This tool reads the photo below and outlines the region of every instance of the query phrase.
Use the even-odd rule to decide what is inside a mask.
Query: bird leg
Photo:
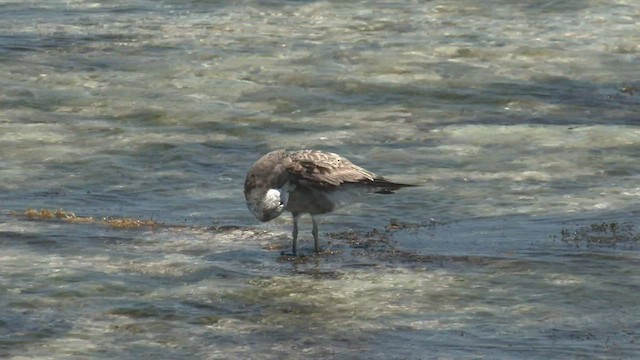
[[[312,215],[311,214],[312,224],[313,222],[312,234],[314,238],[315,248],[315,253],[319,253],[320,251],[318,235],[318,225],[316,220],[314,216]]]
[[[298,224],[299,214],[293,214],[293,227],[292,236],[293,240],[292,251],[292,255],[295,256],[297,255],[297,244],[298,228]]]

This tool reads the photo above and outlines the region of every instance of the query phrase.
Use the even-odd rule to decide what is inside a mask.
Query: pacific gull
[[[318,225],[315,215],[329,213],[342,206],[356,202],[365,195],[373,193],[390,194],[401,188],[415,185],[392,182],[352,163],[338,154],[314,150],[288,151],[281,149],[270,152],[263,156],[252,165],[246,177],[244,191],[247,206],[253,215],[260,221],[267,222],[281,215],[285,210],[291,212],[293,217],[293,237],[292,255],[297,256],[298,220],[303,213],[310,214],[313,225],[312,233],[315,244],[315,252],[319,253]]]

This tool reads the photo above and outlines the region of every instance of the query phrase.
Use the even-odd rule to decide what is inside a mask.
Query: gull
[[[320,252],[318,233],[318,224],[315,216],[331,212],[345,205],[357,202],[368,194],[376,193],[383,194],[391,194],[398,189],[415,185],[392,182],[351,162],[338,154],[314,150],[287,151],[283,149],[268,152],[254,163],[249,170],[245,179],[244,193],[248,209],[260,221],[267,222],[281,215],[285,210],[291,212],[293,218],[292,245],[292,255],[297,256],[298,220],[302,214],[310,214],[313,226],[312,231],[316,253]]]

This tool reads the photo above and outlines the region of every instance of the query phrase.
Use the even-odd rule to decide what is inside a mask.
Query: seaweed
[[[50,209],[43,209],[37,210],[30,208],[21,213],[13,212],[10,215],[17,217],[23,217],[30,220],[51,221],[51,220],[62,221],[73,223],[97,224],[113,228],[123,229],[144,228],[154,228],[163,225],[152,219],[140,219],[124,217],[107,217],[100,219],[96,219],[92,217],[77,216],[75,213],[61,209],[52,210]]]
[[[579,227],[574,230],[570,230],[566,228],[561,229],[560,240],[565,243],[572,245],[578,248],[583,247],[591,248],[596,247],[610,247],[625,246],[629,248],[634,248],[640,241],[640,234],[633,224],[628,223],[610,222],[602,222]]]

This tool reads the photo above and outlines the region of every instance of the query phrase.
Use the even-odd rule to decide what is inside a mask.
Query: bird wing
[[[353,183],[374,184],[378,179],[383,180],[373,173],[352,163],[348,160],[337,154],[319,151],[309,150],[290,152],[285,167],[290,176],[291,181],[323,188],[335,188],[345,183]]]

